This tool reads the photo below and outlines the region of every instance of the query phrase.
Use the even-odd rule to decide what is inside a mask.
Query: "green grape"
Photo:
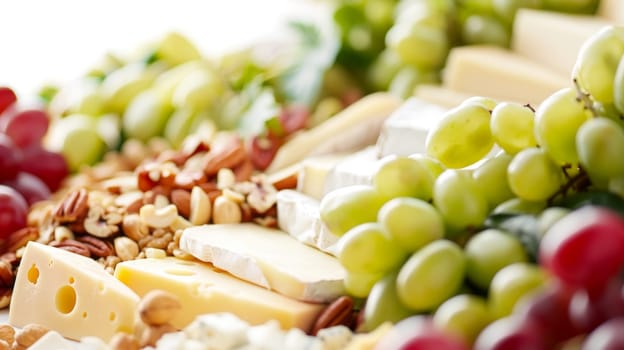
[[[110,73],[103,81],[101,85],[101,90],[102,96],[106,102],[106,110],[110,112],[122,115],[131,101],[138,95],[149,88],[154,80],[157,74],[161,72],[156,65],[148,67],[142,64],[135,63],[126,65]]]
[[[624,198],[624,177],[615,177],[617,178],[613,178],[609,179],[608,184],[608,189],[609,191],[618,195],[623,198]]]
[[[593,14],[597,5],[598,5],[599,0],[543,0],[545,9],[552,10],[559,12],[581,13],[586,14]]]
[[[319,209],[321,219],[334,235],[341,236],[354,227],[362,223],[373,222],[377,221],[377,214],[379,210],[386,201],[373,187],[364,185],[357,185],[341,188],[327,193],[321,200]]]
[[[508,179],[511,190],[517,196],[528,201],[542,201],[547,199],[555,193],[564,184],[564,179],[562,171],[557,164],[555,164],[541,148],[528,148],[515,155],[508,168]]]
[[[112,114],[108,113],[97,117],[95,128],[99,135],[101,139],[105,142],[107,149],[112,150],[118,149],[121,143],[122,136],[120,132],[121,128],[121,120],[116,114]]]
[[[438,160],[445,166],[449,168],[460,168],[468,166],[476,162],[486,156],[492,148],[494,142],[490,130],[490,114],[488,110],[476,104],[463,104],[446,113],[442,119],[429,131],[426,141],[426,146],[427,154]]]
[[[598,117],[590,119],[581,126],[576,136],[576,146],[578,150],[580,163],[588,173],[592,179],[606,179],[624,176],[624,159],[622,156],[622,150],[624,150],[624,130],[615,122],[610,119]]]
[[[406,66],[396,73],[389,86],[389,92],[401,98],[405,99],[413,96],[416,87],[421,84],[439,83],[439,78],[437,72],[433,71],[426,71],[410,66]]]
[[[509,24],[513,24],[514,19],[517,12],[519,8],[525,8],[540,9],[542,6],[542,0],[493,0],[493,8],[496,14],[503,19]]]
[[[152,138],[161,135],[164,129],[170,115],[170,110],[153,90],[147,90],[139,94],[131,101],[123,115],[122,124],[124,133],[129,137],[137,139],[146,142]]]
[[[424,1],[402,1],[400,5],[396,7],[395,25],[405,25],[407,24],[419,27],[423,27],[446,30],[447,26],[447,19],[445,15],[447,12],[441,9],[435,3]]]
[[[195,60],[174,67],[166,70],[155,79],[151,88],[156,91],[164,102],[173,105],[173,95],[180,83],[190,76],[197,74],[202,74],[209,69],[206,62]]]
[[[406,253],[398,243],[376,223],[366,223],[357,226],[348,231],[339,241],[337,248],[337,257],[346,270],[350,272],[374,274],[379,273],[386,272],[398,267],[405,259]]]
[[[493,0],[460,0],[461,4],[463,8],[468,9],[474,12],[479,13],[491,13],[493,10]]]
[[[611,26],[607,26],[593,35],[583,43],[576,60],[573,70],[572,75],[577,81],[580,87],[591,95],[596,101],[608,104],[613,102],[614,96],[614,80],[616,76],[617,65],[624,53],[624,27]]]
[[[548,207],[541,212],[538,217],[537,228],[537,232],[539,235],[540,240],[554,223],[569,213],[570,209],[565,208],[561,207]]]
[[[483,290],[487,290],[495,274],[504,267],[517,262],[524,262],[528,261],[528,256],[522,244],[517,238],[512,235],[496,229],[487,229],[476,234],[469,240],[464,248],[467,262],[466,269],[467,276],[470,282],[475,286]]]
[[[74,172],[79,170],[85,166],[94,164],[101,159],[107,149],[107,145],[98,131],[98,118],[92,116],[81,114],[72,114],[63,118],[57,119],[51,125],[45,140],[46,147],[53,151],[60,152],[67,161],[70,171]]]
[[[578,156],[576,146],[576,134],[580,126],[592,116],[582,102],[577,99],[577,92],[572,88],[564,88],[546,98],[536,111],[535,116],[535,136],[539,145],[544,149],[547,154],[559,164],[578,164]]]
[[[400,300],[397,294],[396,277],[396,273],[392,273],[379,280],[373,287],[367,299],[364,311],[364,322],[361,328],[365,331],[372,331],[385,322],[389,322],[396,323],[410,316],[414,313],[406,307]]]
[[[444,166],[440,162],[434,158],[425,154],[417,153],[415,154],[409,155],[409,158],[419,161],[422,164],[429,170],[435,180],[444,170],[446,170]]]
[[[392,1],[382,0],[367,0],[364,5],[364,13],[367,20],[376,30],[384,32],[389,29],[392,25],[394,20],[394,10],[395,6]]]
[[[347,271],[345,276],[344,281],[345,290],[352,296],[359,298],[366,298],[375,284],[385,276],[386,272],[374,273],[358,273]]]
[[[482,297],[466,294],[459,294],[445,301],[435,312],[433,316],[433,322],[435,326],[459,337],[468,344],[472,344],[482,329],[490,323],[492,319],[487,302]]]
[[[519,198],[512,198],[498,205],[493,211],[494,214],[499,214],[503,213],[510,214],[537,214],[543,211],[546,207],[546,201],[529,201]]]
[[[380,210],[378,216],[378,221],[382,226],[405,251],[412,252],[416,251],[432,241],[443,238],[444,234],[444,222],[442,217],[435,207],[428,203],[419,199],[404,197],[400,197],[391,200],[385,204]]]
[[[214,105],[217,100],[225,92],[225,83],[219,78],[215,72],[211,72],[207,70],[203,70],[188,76],[182,80],[176,88],[172,96],[172,103],[175,108],[189,108],[196,112],[204,110]]]
[[[511,315],[518,301],[531,293],[535,292],[544,286],[548,280],[547,273],[540,267],[531,263],[518,262],[509,265],[498,271],[492,280],[488,293],[491,312],[496,319]]]
[[[514,195],[510,188],[507,177],[507,168],[513,158],[510,154],[502,153],[495,157],[488,159],[473,171],[472,175],[477,185],[485,196],[490,207],[493,208],[507,200],[513,198]]]
[[[395,51],[388,49],[384,49],[374,61],[368,70],[367,77],[370,85],[376,90],[388,90],[389,87],[394,77],[404,65],[401,59]]]
[[[616,72],[614,80],[614,85],[613,89],[614,91],[613,102],[615,107],[619,112],[620,114],[624,114],[624,55],[621,56]]]
[[[462,106],[473,104],[478,105],[486,109],[491,112],[497,105],[499,103],[496,100],[488,97],[480,96],[473,96],[468,98],[461,102]]]
[[[513,155],[526,148],[533,147],[537,145],[534,134],[534,126],[535,114],[528,106],[524,106],[514,103],[504,102],[497,105],[492,111],[490,123],[491,132],[495,142],[506,152]]]
[[[449,169],[442,173],[435,181],[433,195],[433,203],[442,215],[449,231],[447,231],[447,237],[469,227],[480,227],[488,215],[488,201],[469,172],[460,170]]]
[[[413,197],[425,200],[431,199],[434,179],[430,171],[419,161],[403,156],[390,155],[385,157],[379,161],[379,167],[373,176],[372,181],[376,191],[387,198],[404,197]]]
[[[401,268],[397,277],[397,290],[400,301],[409,308],[417,312],[425,312],[433,310],[457,292],[460,288],[465,276],[466,263],[464,254],[461,249],[456,243],[446,240],[437,240],[427,245],[414,253]]]
[[[461,31],[463,42],[470,45],[485,44],[494,45],[502,47],[508,47],[510,40],[510,34],[505,25],[494,17],[477,14],[469,16],[464,20]]]
[[[170,66],[176,66],[185,63],[189,61],[198,60],[202,57],[200,52],[189,39],[177,32],[170,32],[161,39],[156,49],[156,54],[157,58],[164,61]]]
[[[440,68],[444,63],[449,50],[448,38],[444,29],[434,28],[423,26],[414,26],[411,24],[396,24],[390,29],[386,35],[386,45],[392,50],[396,52],[404,63],[427,70]]]
[[[176,149],[180,147],[187,136],[191,134],[193,130],[193,126],[199,119],[208,118],[207,113],[199,113],[187,108],[178,108],[170,116],[164,128],[163,135],[170,143]]]

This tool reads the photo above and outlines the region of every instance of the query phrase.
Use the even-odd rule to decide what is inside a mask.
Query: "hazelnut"
[[[160,290],[152,290],[143,297],[139,305],[139,313],[141,318],[144,323],[150,326],[157,326],[166,324],[174,318],[177,311],[181,309],[181,305],[177,297],[170,293]]]
[[[157,341],[165,334],[175,332],[178,330],[170,324],[166,323],[158,326],[152,326],[145,328],[142,334],[140,344],[143,347],[151,346],[155,346]]]

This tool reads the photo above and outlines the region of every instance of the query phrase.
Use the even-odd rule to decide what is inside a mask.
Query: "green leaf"
[[[339,47],[339,39],[336,30],[331,22],[320,22],[315,23],[291,22],[290,27],[298,40],[298,50],[293,61],[275,81],[277,90],[286,102],[300,104],[310,107],[316,102],[320,94],[325,73],[335,62]]]

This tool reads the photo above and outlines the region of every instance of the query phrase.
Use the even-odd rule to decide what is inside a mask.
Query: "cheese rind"
[[[29,242],[24,252],[16,278],[9,314],[9,321],[13,326],[22,327],[30,323],[37,323],[60,333],[65,337],[77,340],[86,336],[96,336],[107,341],[118,331],[133,332],[139,297],[130,289],[105,271],[102,265],[89,258],[60,249],[34,242]]]
[[[511,46],[512,50],[565,76],[570,76],[581,46],[589,37],[605,26],[609,25],[609,22],[596,16],[590,16],[574,15],[529,9],[519,9],[515,17],[512,41]]]
[[[241,280],[207,263],[196,261],[188,261],[170,257],[158,259],[150,258],[123,262],[116,265],[115,276],[138,294],[143,295],[154,289],[161,289],[177,295],[182,307],[171,322],[175,327],[184,328],[194,320],[198,315],[210,313],[229,312],[252,324],[261,324],[273,319],[277,320],[284,329],[296,327],[308,332],[318,315],[323,309],[325,305],[301,302]]]
[[[240,278],[298,300],[313,302],[330,302],[345,293],[343,283],[345,271],[336,258],[304,244],[282,231],[263,227],[253,224],[214,224],[188,228],[184,230],[180,240],[180,248],[199,259],[208,262]]]
[[[426,147],[425,143],[428,132],[441,118],[447,110],[447,109],[435,104],[430,103],[420,99],[413,97],[409,99],[386,120],[383,125],[377,142],[378,158],[390,155],[407,156],[417,153],[426,153]]]
[[[331,233],[323,222],[320,217],[319,206],[320,202],[316,199],[299,192],[291,190],[283,190],[277,193],[278,227],[285,232],[294,237],[302,243],[315,247],[327,253],[335,256],[337,252],[337,244],[339,237]]]
[[[453,90],[489,97],[500,100],[522,103],[529,103],[534,106],[538,105],[547,97],[564,87],[570,86],[571,80],[566,76],[553,71],[527,58],[502,48],[491,46],[467,46],[454,48],[448,57],[443,78],[444,85]]]

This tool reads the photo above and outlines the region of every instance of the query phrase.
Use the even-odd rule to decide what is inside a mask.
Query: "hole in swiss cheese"
[[[68,285],[62,286],[64,287],[59,288],[56,294],[55,301],[57,310],[63,314],[67,314],[71,312],[74,308],[76,303],[76,293],[73,287]]]
[[[33,284],[37,284],[38,279],[39,275],[39,271],[38,267],[34,264],[33,264],[28,271],[27,277],[29,282]]]

